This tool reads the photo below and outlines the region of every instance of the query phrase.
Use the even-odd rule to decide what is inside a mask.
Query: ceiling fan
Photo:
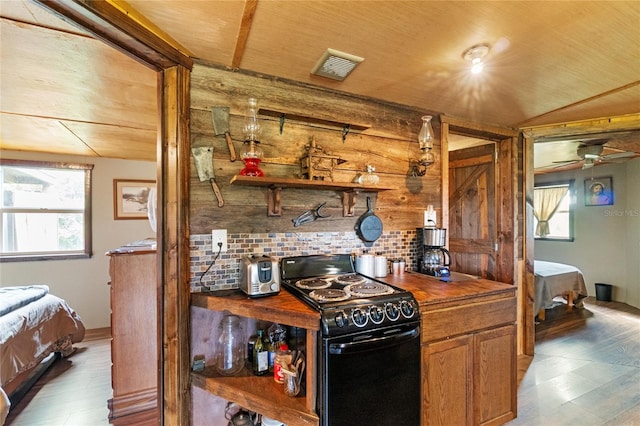
[[[559,161],[554,161],[554,163],[566,164],[582,162],[582,169],[587,169],[599,164],[606,163],[615,163],[622,162],[639,155],[638,153],[630,151],[625,151],[614,148],[606,147],[605,145],[608,141],[608,139],[598,139],[585,142],[579,144],[576,151],[577,158],[575,159]],[[609,153],[603,154],[605,147]]]

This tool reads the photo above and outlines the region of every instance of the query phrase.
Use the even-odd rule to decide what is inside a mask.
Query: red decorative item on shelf
[[[260,142],[254,141],[245,141],[245,147],[241,155],[242,160],[246,166],[238,173],[242,176],[253,176],[262,177],[264,176],[264,172],[258,168],[262,160],[262,150],[256,145]]]
[[[246,166],[238,173],[242,176],[251,176],[264,177],[264,172],[259,167],[262,160],[263,153],[259,146],[259,140],[262,130],[257,118],[258,110],[256,98],[250,98],[248,101],[248,106],[245,118],[243,129],[245,140],[241,157]]]

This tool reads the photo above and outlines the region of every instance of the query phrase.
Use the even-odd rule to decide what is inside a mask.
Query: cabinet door
[[[470,425],[473,419],[472,381],[473,355],[473,336],[463,336],[453,339],[422,345],[423,411],[423,425]]]
[[[476,424],[485,425],[500,425],[511,419],[515,418],[517,411],[517,391],[516,387],[517,379],[516,330],[515,324],[477,333],[475,337],[474,372],[474,398],[476,410],[475,414]]]

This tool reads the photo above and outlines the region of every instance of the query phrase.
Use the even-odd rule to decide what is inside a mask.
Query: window
[[[574,205],[573,188],[573,181],[544,184],[537,185],[534,189],[534,235],[536,239],[573,241],[573,209]]]
[[[0,207],[0,262],[15,261],[85,258],[91,257],[91,173],[93,165],[28,161],[0,159],[0,189],[2,196],[2,203]]]

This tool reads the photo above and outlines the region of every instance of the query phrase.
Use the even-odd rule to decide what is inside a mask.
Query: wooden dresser
[[[158,303],[156,250],[151,247],[129,247],[125,246],[106,253],[110,258],[110,281],[111,329],[112,337],[111,346],[113,398],[108,401],[109,421],[115,425],[146,425],[159,424],[158,397],[159,360],[158,345]]]

